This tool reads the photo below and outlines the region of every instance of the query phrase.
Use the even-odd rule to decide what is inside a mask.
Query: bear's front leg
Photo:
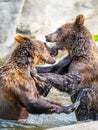
[[[81,89],[80,93],[83,93],[81,98],[80,99],[81,103],[80,104],[76,111],[75,110],[76,116],[78,121],[82,121],[91,119],[94,120],[98,120],[97,117],[97,113],[94,107],[94,102],[93,102],[95,98],[96,101],[95,92],[95,91],[93,87],[91,86],[87,86],[82,90]],[[79,93],[78,93],[74,95],[73,94],[71,98],[73,103],[76,102],[77,98],[79,101],[78,96],[79,98]]]
[[[52,85],[54,87],[60,91],[65,92],[66,92],[71,95],[75,94],[76,93],[80,90],[80,86],[79,86],[82,79],[82,78],[79,73],[68,73],[65,75],[60,75],[52,73],[40,74],[35,73],[37,74],[35,74],[31,72],[33,76],[34,76],[39,79],[39,80]]]
[[[34,98],[31,100],[26,102],[25,100],[25,104],[24,104],[28,112],[32,114],[41,114],[46,113],[47,114],[56,113],[61,114],[59,113],[64,113],[69,114],[77,109],[80,104],[80,102],[77,102],[69,106],[64,107],[66,106],[60,106],[62,105],[58,104],[55,102],[50,101],[39,98],[34,99]]]
[[[54,65],[50,66],[42,66],[40,67],[41,66],[36,67],[38,73],[51,73],[62,74],[67,73],[69,65],[71,64],[72,59],[69,55],[65,57],[60,61],[60,62]]]
[[[36,70],[35,72],[34,70],[30,72],[31,77],[33,78],[36,84],[36,86],[40,95],[43,95],[45,98],[47,96],[50,91],[50,90],[52,87],[53,86],[49,83],[44,81],[47,79],[46,78],[44,75],[43,77],[37,73],[36,74]],[[43,75],[43,74],[42,73],[42,75]]]
[[[54,76],[50,76],[46,78],[48,79],[46,81],[50,82],[50,84],[54,86],[54,87],[60,91],[65,92],[66,92],[71,95],[75,94],[76,93],[80,90],[80,83],[82,79],[82,77],[77,73],[66,73],[68,74],[61,76],[63,75],[57,75],[55,74]]]

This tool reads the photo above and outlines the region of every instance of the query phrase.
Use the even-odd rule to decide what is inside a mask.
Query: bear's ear
[[[22,44],[26,41],[30,41],[30,38],[26,36],[24,36],[20,34],[16,34],[15,39],[16,41]]]
[[[84,24],[85,19],[84,15],[80,14],[76,17],[75,24],[75,25],[80,26]]]

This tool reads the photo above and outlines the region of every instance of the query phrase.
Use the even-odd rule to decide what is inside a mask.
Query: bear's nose
[[[45,37],[47,42],[50,42],[51,40],[49,36],[47,34]]]

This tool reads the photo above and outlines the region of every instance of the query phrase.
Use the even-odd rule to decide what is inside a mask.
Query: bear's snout
[[[51,38],[47,35],[45,37],[47,42],[51,42]]]

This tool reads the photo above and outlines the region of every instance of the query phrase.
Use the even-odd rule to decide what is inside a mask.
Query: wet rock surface
[[[94,121],[96,122],[90,122],[79,124],[71,125],[62,127],[58,127],[49,129],[46,130],[98,130],[98,121]]]

